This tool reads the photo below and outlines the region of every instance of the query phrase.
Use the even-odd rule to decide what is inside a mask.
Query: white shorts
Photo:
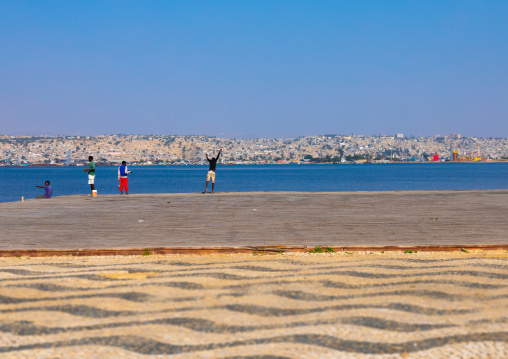
[[[88,184],[94,184],[95,175],[88,175]]]
[[[208,172],[207,176],[206,181],[212,180],[212,183],[215,183],[215,172],[213,171],[208,171]]]

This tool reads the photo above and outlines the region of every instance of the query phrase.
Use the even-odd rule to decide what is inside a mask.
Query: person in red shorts
[[[133,173],[131,172],[133,171],[128,171],[126,161],[122,161],[122,165],[118,168],[118,181],[120,182],[119,189],[122,195],[125,187],[125,191],[127,195],[128,193],[128,178],[127,174]]]

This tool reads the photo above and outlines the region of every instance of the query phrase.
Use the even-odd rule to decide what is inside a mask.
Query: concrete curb
[[[167,248],[163,247],[155,248],[150,247],[146,248],[118,249],[77,249],[65,250],[51,249],[29,250],[20,249],[18,250],[0,250],[0,257],[46,257],[69,256],[109,256],[132,255],[143,255],[147,251],[151,254],[163,255],[166,254],[193,254],[198,255],[221,254],[244,253],[252,253],[255,251],[261,251],[268,254],[272,253],[275,254],[282,252],[307,252],[315,248],[308,246],[250,246],[248,247],[179,247]],[[323,245],[318,245],[322,248],[332,248],[337,252],[363,252],[367,251],[382,252],[404,251],[408,250],[423,252],[445,252],[467,250],[478,250],[482,251],[497,250],[508,250],[508,244],[504,245],[461,245],[439,246],[352,246],[342,247]]]

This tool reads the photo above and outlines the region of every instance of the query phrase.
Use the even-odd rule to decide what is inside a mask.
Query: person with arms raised
[[[205,190],[201,193],[206,193],[209,181],[212,180],[212,186],[211,191],[212,195],[214,192],[215,176],[216,164],[222,151],[222,149],[220,149],[218,153],[217,157],[213,158],[210,159],[206,153],[206,158],[209,163],[209,170],[207,174]]]

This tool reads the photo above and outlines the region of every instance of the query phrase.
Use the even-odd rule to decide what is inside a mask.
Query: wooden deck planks
[[[44,200],[32,200],[21,202],[0,203],[0,250],[25,249],[78,249],[165,247],[231,247],[280,245],[379,246],[466,245],[508,245],[508,190],[470,191],[420,191],[319,193],[277,192],[196,194],[136,194],[127,196],[109,195],[92,198],[85,196],[65,196]]]

